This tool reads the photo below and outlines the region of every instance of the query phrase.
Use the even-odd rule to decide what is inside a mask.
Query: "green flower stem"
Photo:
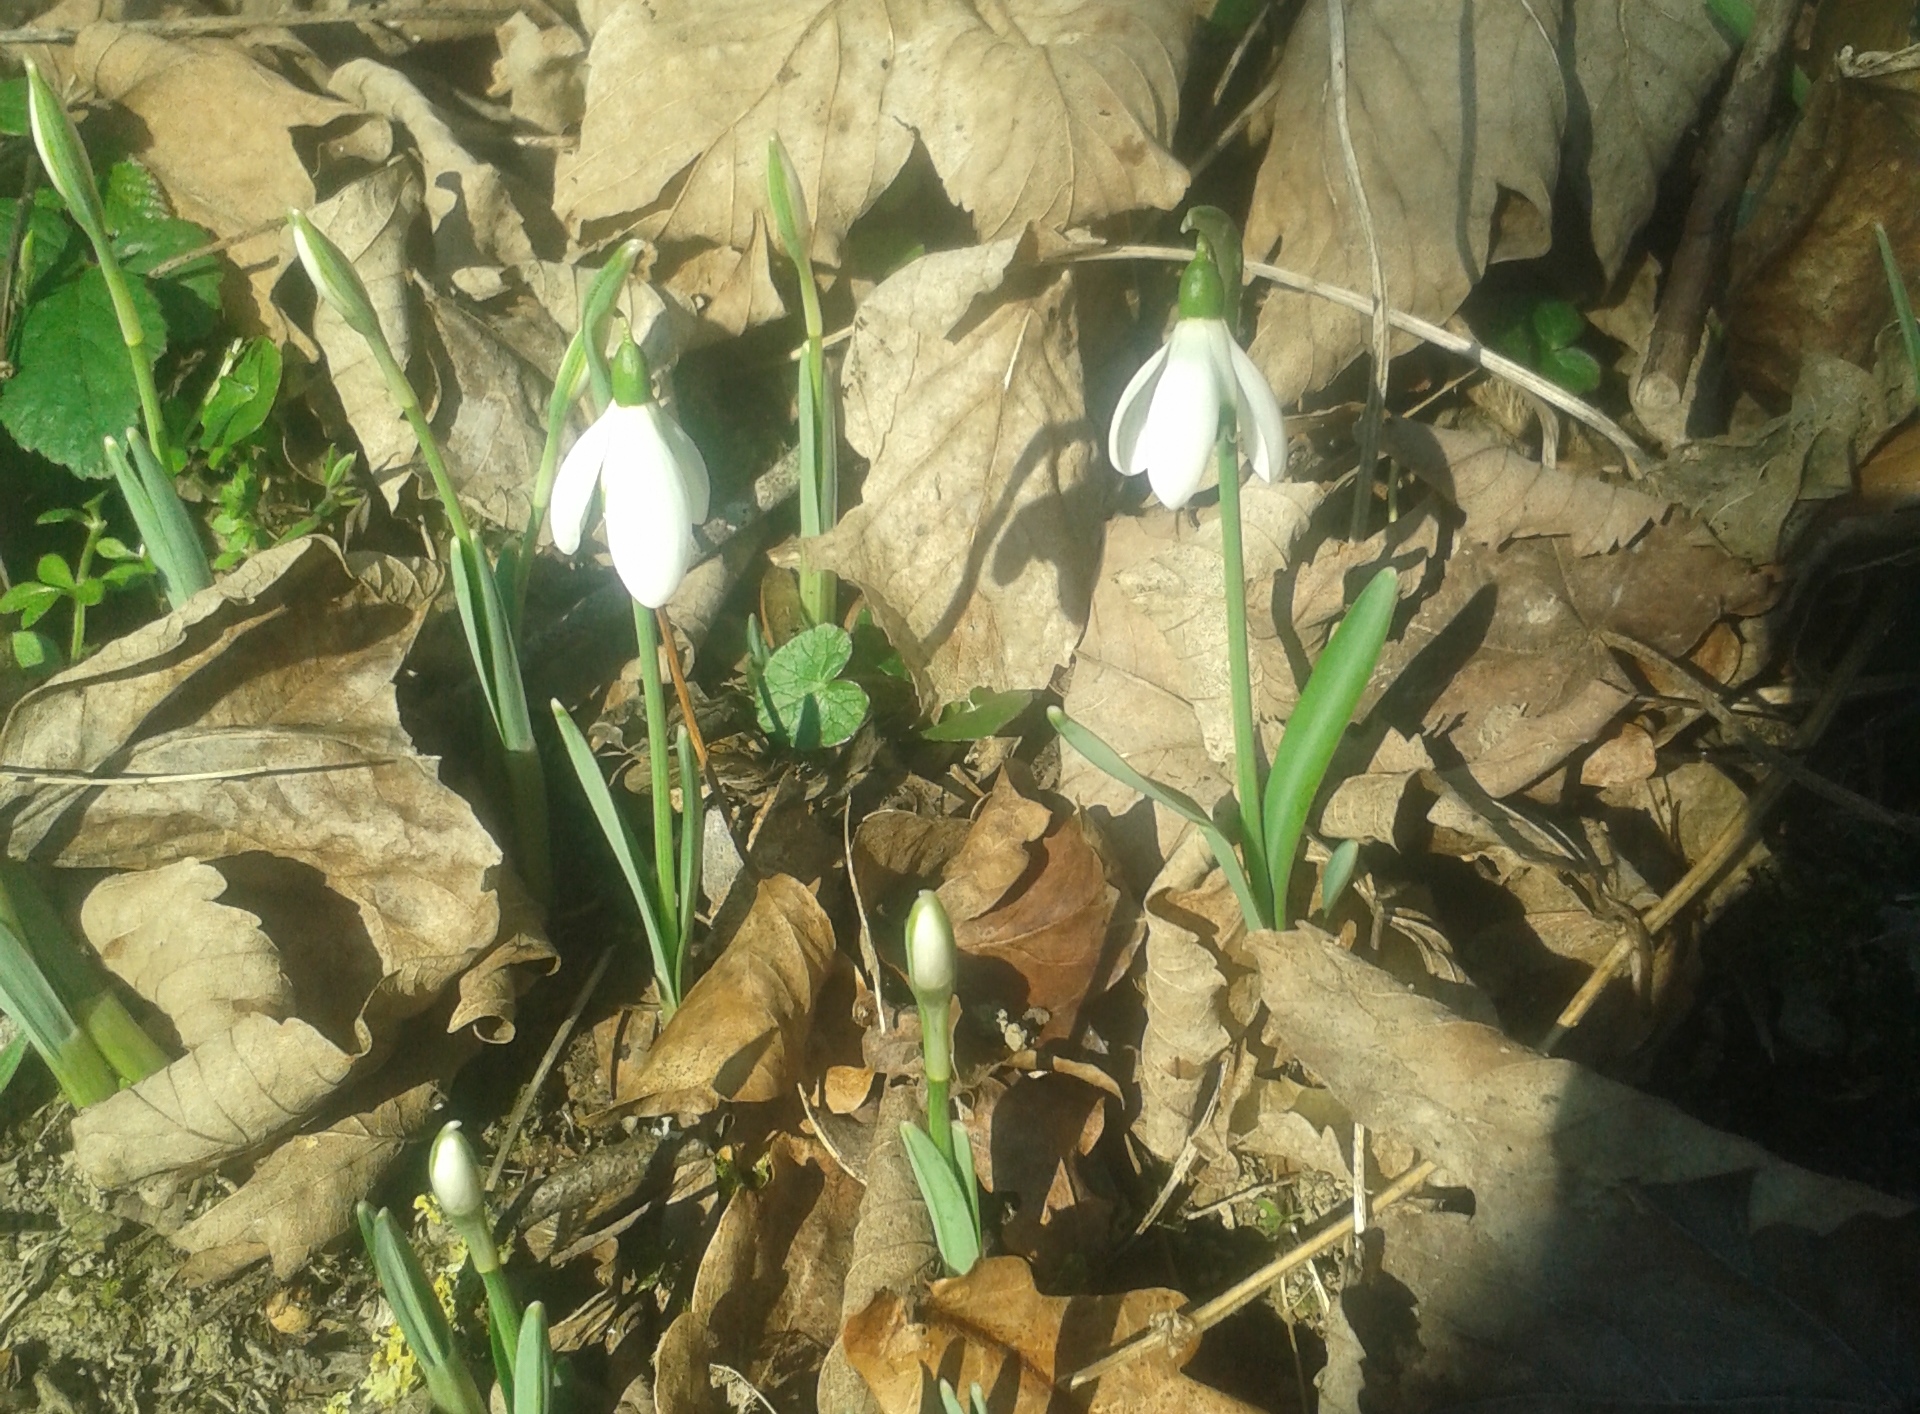
[[[956,1162],[951,1126],[949,1098],[952,1075],[950,1026],[950,991],[939,996],[916,1001],[922,1032],[922,1043],[927,1092],[927,1132],[944,1161],[952,1168]]]
[[[648,738],[656,884],[661,904],[662,924],[669,935],[678,936],[680,915],[677,897],[671,785],[672,738],[668,734],[664,690],[659,667],[660,640],[652,611],[637,601],[633,605]],[[668,989],[671,978],[661,980],[663,992]]]
[[[455,539],[470,547],[474,545],[474,537],[459,502],[440,449],[412,385],[383,337],[367,341],[388,387],[389,394],[401,411],[413,432]]]
[[[106,527],[105,521],[99,514],[96,505],[86,522],[86,537],[78,558],[73,578],[76,592],[72,596],[72,626],[68,656],[69,662],[76,663],[80,660],[84,648],[87,607],[79,592],[80,587],[86,584],[98,542]]]
[[[811,264],[799,266],[802,307],[808,337],[799,377],[802,567],[799,574],[802,606],[812,624],[837,622],[837,578],[832,572],[812,567],[807,561],[808,545],[837,523],[837,432],[830,393],[826,386],[822,317]]]
[[[494,1342],[503,1347],[504,1360],[496,1363],[509,1365],[509,1379],[512,1354],[518,1345],[521,1312],[511,1293],[503,1273],[497,1264],[480,1272],[488,1303],[490,1331]],[[511,1389],[507,1394],[511,1400]]]
[[[1274,908],[1272,886],[1267,867],[1262,812],[1261,765],[1252,701],[1246,614],[1246,585],[1244,569],[1237,444],[1230,418],[1224,418],[1217,448],[1230,684],[1242,853],[1253,898],[1265,921],[1270,927]]]

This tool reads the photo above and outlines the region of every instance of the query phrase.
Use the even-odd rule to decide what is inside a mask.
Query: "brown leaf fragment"
[[[694,984],[653,1045],[631,1090],[642,1113],[706,1114],[725,1100],[752,1104],[789,1094],[804,1052],[814,1001],[826,979],[836,950],[832,925],[811,892],[791,877],[776,874],[755,884],[751,904],[713,966]]]
[[[242,1015],[255,1014],[282,1021],[294,1012],[294,992],[275,948],[252,913],[217,903],[228,881],[214,868],[189,857],[158,870],[121,874],[102,881],[87,896],[80,913],[81,929],[111,971],[172,1021],[182,1047],[189,1050],[232,1027]]]
[[[1611,737],[1601,742],[1581,763],[1580,778],[1582,784],[1603,788],[1625,786],[1650,779],[1658,768],[1654,740],[1644,727],[1636,723],[1626,723]]]
[[[1497,1401],[1575,1406],[1595,1400],[1677,1409],[1730,1401],[1805,1407],[1832,1401],[1874,1404],[1912,1394],[1920,1315],[1910,1279],[1920,1242],[1911,1204],[1786,1164],[1749,1141],[1711,1129],[1665,1102],[1568,1062],[1539,1056],[1491,1027],[1465,1022],[1337,946],[1300,932],[1251,938],[1271,1019],[1267,1039],[1296,1056],[1369,1128],[1396,1132],[1441,1166],[1436,1184],[1471,1191],[1466,1204],[1404,1205],[1378,1215],[1384,1239],[1378,1279],[1364,1275],[1341,1303],[1352,1325],[1332,1341],[1323,1389],[1392,1413]],[[1395,1360],[1362,1313],[1390,1293],[1405,1322],[1394,1329]]]
[[[1394,418],[1382,429],[1382,448],[1466,513],[1466,533],[1483,543],[1497,546],[1516,536],[1563,536],[1574,554],[1593,556],[1628,544],[1670,509],[1669,504],[1641,491],[1563,469],[1546,467],[1520,453],[1502,438],[1488,433],[1450,430]]]
[[[1044,805],[1022,795],[1003,771],[973,820],[959,851],[946,862],[938,893],[949,916],[956,924],[967,924],[1003,902],[1009,890],[1028,872],[1034,854],[1031,848],[1053,825],[1051,811]]]
[[[844,1270],[863,1187],[837,1166],[820,1145],[782,1135],[771,1147],[772,1174],[764,1185],[737,1189],[702,1257],[688,1308],[669,1326],[656,1355],[655,1403],[661,1414],[690,1414],[727,1407],[710,1382],[709,1366],[720,1362],[742,1373],[762,1394],[774,1399],[815,1370],[839,1332]]]
[[[543,29],[524,13],[514,13],[495,32],[501,55],[495,62],[488,97],[508,97],[513,118],[545,132],[558,133],[579,124],[584,106],[583,42],[572,28],[561,23]]]
[[[278,1137],[340,1086],[350,1072],[353,1059],[304,1021],[248,1016],[164,1069],[75,1116],[73,1131],[75,1161],[90,1180],[104,1187],[121,1187],[164,1172],[194,1173]]]
[[[1146,993],[1147,1023],[1140,1064],[1141,1108],[1132,1132],[1149,1151],[1169,1161],[1179,1153],[1199,1120],[1212,1069],[1231,1039],[1224,1026],[1226,983],[1218,962],[1222,948],[1244,927],[1233,893],[1212,863],[1203,840],[1195,832],[1173,853],[1147,898]]]
[[[1007,1249],[1031,1262],[1042,1284],[1068,1270],[1095,1265],[1110,1241],[1113,1203],[1091,1187],[1079,1163],[1098,1141],[1105,1127],[1105,1092],[1081,1079],[1059,1071],[1024,1074],[996,1074],[970,1094],[966,1125],[985,1191],[1015,1199],[1015,1213],[1001,1227],[1000,1237]]]
[[[930,1218],[899,1134],[903,1122],[924,1122],[924,1102],[917,1086],[900,1083],[884,1090],[867,1159],[865,1192],[861,1201],[843,1288],[841,1311],[842,1328],[820,1370],[816,1408],[848,1414],[871,1414],[878,1409],[867,1383],[849,1360],[844,1323],[883,1295],[914,1292],[938,1267],[938,1254]]]
[[[847,1323],[845,1337],[850,1358],[873,1389],[883,1414],[921,1414],[923,1390],[942,1377],[963,1391],[976,1381],[1007,1414],[1065,1414],[1073,1409],[1095,1414],[1173,1414],[1251,1414],[1252,1407],[1191,1380],[1180,1371],[1196,1342],[1173,1351],[1163,1347],[1122,1366],[1086,1390],[1071,1396],[1055,1388],[1056,1382],[1184,1302],[1177,1291],[1144,1288],[1115,1296],[1045,1297],[1035,1290],[1031,1270],[1017,1257],[983,1259],[967,1276],[935,1282],[927,1301],[913,1308],[892,1292],[883,1294]]]
[[[1023,241],[1010,238],[991,245],[921,257],[885,280],[860,307],[842,377],[847,441],[871,462],[859,502],[818,544],[817,561],[859,584],[909,666],[944,699],[959,699],[980,685],[995,691],[1045,687],[1079,642],[1098,554],[1103,511],[1093,478],[1094,433],[1086,414],[1071,271],[1033,267],[1020,259]]]

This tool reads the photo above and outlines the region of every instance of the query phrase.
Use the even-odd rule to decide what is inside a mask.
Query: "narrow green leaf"
[[[1351,880],[1358,859],[1359,841],[1345,838],[1334,847],[1321,875],[1320,890],[1322,915],[1329,913],[1337,903]]]
[[[993,693],[978,687],[965,701],[951,704],[944,710],[938,722],[920,733],[925,740],[941,742],[973,741],[994,736],[1030,706],[1036,695],[1032,690],[1015,690]]]
[[[0,1008],[6,1011],[45,1060],[63,1091],[78,1109],[98,1102],[117,1092],[118,1080],[99,1050],[80,1028],[54,978],[49,976],[32,935],[34,919],[18,876],[10,869],[0,875]]]
[[[656,974],[664,996],[677,1005],[678,995],[672,988],[679,971],[654,896],[638,844],[613,799],[588,743],[561,703],[555,699],[549,704],[569,761],[603,835],[612,850],[642,918]]]
[[[153,452],[142,429],[130,426],[123,433],[127,451],[131,451],[134,475],[123,474],[124,457],[117,442],[106,447],[116,477],[139,526],[148,551],[160,573],[170,605],[177,609],[196,593],[212,585],[212,571],[193,520],[179,496],[175,480]],[[140,499],[137,503],[129,483],[136,482]]]
[[[412,1248],[390,1212],[384,1208],[369,1216],[364,1201],[357,1208],[362,1234],[396,1322],[416,1358],[435,1403],[447,1414],[485,1414],[486,1407],[456,1350],[446,1316]]]
[[[1914,376],[1916,394],[1920,394],[1920,326],[1916,321],[1908,290],[1884,227],[1876,221],[1875,234],[1909,364]]]
[[[17,1072],[21,1061],[29,1047],[29,1037],[25,1031],[21,1029],[0,1053],[0,1094],[4,1092]]]
[[[964,1275],[980,1260],[980,1235],[967,1199],[956,1176],[925,1131],[910,1122],[901,1123],[901,1135],[919,1188],[927,1206],[942,1258],[952,1275]]]
[[[1270,876],[1273,881],[1277,925],[1284,926],[1288,884],[1306,819],[1332,757],[1378,659],[1398,601],[1397,574],[1389,565],[1377,572],[1333,634],[1305,686],[1277,749],[1266,787],[1264,818]]]
[[[543,1303],[536,1301],[529,1304],[522,1317],[514,1365],[514,1395],[513,1414],[546,1414],[550,1406],[554,1372],[547,1319]]]
[[[1129,766],[1112,747],[1089,729],[1067,716],[1060,708],[1049,708],[1046,716],[1063,740],[1098,769],[1184,818],[1201,831],[1242,908],[1248,929],[1256,931],[1266,926],[1254,898],[1245,872],[1231,842],[1197,801],[1177,790],[1154,781]]]

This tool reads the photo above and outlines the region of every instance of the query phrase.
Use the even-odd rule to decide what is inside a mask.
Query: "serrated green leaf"
[[[282,377],[282,359],[279,348],[271,339],[257,338],[249,341],[209,391],[201,410],[199,444],[210,452],[223,451],[257,431],[265,422],[274,405]]]
[[[756,706],[763,730],[801,751],[835,746],[849,739],[864,721],[871,707],[866,691],[857,684],[837,677],[852,657],[852,638],[837,626],[824,623],[795,636],[765,661]]]
[[[11,136],[26,136],[30,129],[27,104],[27,81],[23,78],[0,81],[0,135]]]
[[[99,182],[103,208],[109,229],[116,232],[132,223],[157,220],[171,215],[163,192],[156,178],[144,165],[133,159],[123,159],[112,164]]]
[[[138,393],[104,278],[96,268],[88,267],[75,279],[59,284],[27,308],[21,319],[15,376],[0,389],[0,421],[23,448],[38,453],[90,480],[111,475],[102,444],[107,436],[119,436],[142,419]],[[139,282],[131,282],[131,294],[153,355],[164,351],[168,335],[158,304]]]
[[[1030,690],[1014,690],[994,694],[978,687],[962,702],[949,704],[938,722],[921,733],[928,741],[955,742],[972,741],[994,736],[1031,704],[1036,694]]]
[[[221,267],[216,257],[203,255],[148,283],[175,343],[196,343],[212,333],[220,310]],[[126,271],[143,277],[157,265],[203,248],[214,239],[208,231],[192,223],[163,216],[130,220],[118,228],[114,247]]]

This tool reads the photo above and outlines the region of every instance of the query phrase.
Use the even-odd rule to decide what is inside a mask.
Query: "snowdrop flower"
[[[555,545],[566,555],[576,552],[584,532],[596,489],[601,495],[608,542],[617,572],[633,598],[650,609],[664,606],[676,591],[697,553],[691,528],[708,515],[709,481],[703,458],[691,439],[653,399],[644,358],[629,337],[616,355],[612,370],[613,401],[568,453],[555,480],[549,521]]]
[[[1239,440],[1258,476],[1269,482],[1285,467],[1285,432],[1281,409],[1259,370],[1234,340],[1225,319],[1226,290],[1211,258],[1202,251],[1188,266],[1180,284],[1179,318],[1166,344],[1137,372],[1121,396],[1109,432],[1109,456],[1116,469],[1129,476],[1146,473],[1159,500],[1170,509],[1184,505],[1200,487],[1215,447],[1222,409],[1235,412]]]

